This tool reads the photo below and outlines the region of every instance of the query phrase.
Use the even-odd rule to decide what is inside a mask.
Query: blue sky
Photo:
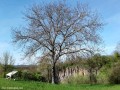
[[[16,64],[21,64],[26,63],[25,61],[21,60],[22,52],[10,42],[12,41],[11,34],[11,28],[14,27],[19,27],[19,26],[24,24],[24,20],[23,18],[24,16],[22,12],[24,12],[26,8],[32,5],[32,4],[39,3],[41,4],[51,2],[56,1],[58,0],[0,0],[0,56],[3,52],[7,51],[11,52],[11,53],[16,59]],[[103,28],[103,29],[100,34],[104,42],[105,50],[104,48],[105,52],[104,53],[109,55],[110,54],[114,51],[117,44],[120,40],[120,8],[120,0],[66,0],[67,1],[69,5],[75,5],[77,1],[79,2],[80,1],[84,3],[88,3],[89,7],[91,7],[92,10],[97,10],[97,11],[102,17],[102,18],[106,24]]]

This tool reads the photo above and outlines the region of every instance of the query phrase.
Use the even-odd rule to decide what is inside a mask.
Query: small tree
[[[51,3],[44,6],[38,5],[33,5],[25,15],[26,18],[28,22],[27,26],[22,28],[18,28],[13,30],[13,42],[19,44],[20,44],[21,48],[23,45],[25,52],[26,50],[25,56],[30,56],[40,51],[46,56],[50,57],[52,61],[52,83],[58,83],[56,70],[56,64],[59,59],[63,56],[63,58],[67,55],[71,54],[72,53],[91,52],[94,47],[92,46],[99,43],[100,39],[99,34],[98,36],[98,31],[101,27],[103,25],[100,20],[98,15],[90,10],[89,9],[87,5],[81,4],[76,5],[76,7],[70,7],[64,3],[59,2],[57,3]]]
[[[96,77],[98,73],[98,72],[102,67],[110,62],[108,57],[106,56],[101,56],[100,54],[96,54],[90,58],[88,58],[87,63],[88,69],[90,76],[89,74],[90,78],[90,82],[91,84],[96,83],[97,83],[97,78]]]
[[[3,55],[1,59],[1,65],[2,63],[4,74],[4,78],[5,76],[5,75],[7,71],[11,71],[14,67],[13,67],[15,60],[14,61],[13,56],[11,56],[9,52],[5,52],[4,54],[3,52]]]

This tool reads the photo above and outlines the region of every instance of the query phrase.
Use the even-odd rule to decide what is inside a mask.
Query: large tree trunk
[[[52,84],[58,84],[59,82],[57,72],[56,67],[56,63],[54,63],[52,67]]]

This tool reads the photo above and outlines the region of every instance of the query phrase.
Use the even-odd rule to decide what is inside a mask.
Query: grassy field
[[[16,81],[12,80],[0,79],[0,90],[120,90],[120,85],[91,85],[93,86],[89,85],[61,85],[63,84],[59,85],[54,85],[46,83],[37,82],[27,81]]]

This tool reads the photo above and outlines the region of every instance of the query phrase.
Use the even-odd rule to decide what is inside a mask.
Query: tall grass
[[[89,76],[85,76],[78,75],[74,76],[71,76],[67,78],[66,77],[64,81],[63,82],[63,83],[68,84],[76,85],[83,84],[89,84],[90,83]]]

